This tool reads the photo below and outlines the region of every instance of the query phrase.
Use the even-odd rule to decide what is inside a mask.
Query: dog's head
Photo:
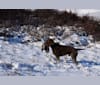
[[[54,40],[53,39],[49,39],[44,43],[48,46],[50,46],[54,44]]]
[[[54,44],[54,43],[53,39],[48,39],[42,46],[42,51],[45,50],[47,52],[49,52],[49,47]]]

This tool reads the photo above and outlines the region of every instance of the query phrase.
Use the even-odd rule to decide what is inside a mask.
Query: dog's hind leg
[[[70,55],[72,58],[73,64],[74,62],[77,66],[78,63],[76,59],[77,59],[77,54],[79,53],[76,52],[71,53]]]

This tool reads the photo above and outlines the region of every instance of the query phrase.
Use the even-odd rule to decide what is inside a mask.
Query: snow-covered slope
[[[56,57],[52,54],[52,50],[51,49],[49,54],[48,52],[48,54],[43,51],[41,51],[41,47],[42,43],[41,41],[39,42],[33,42],[24,44],[18,43],[10,43],[10,41],[6,41],[0,40],[0,76],[5,76],[9,75],[13,76],[17,75],[24,76],[28,75],[29,76],[100,76],[100,44],[98,43],[95,44],[89,43],[89,45],[84,47],[86,48],[85,49],[78,52],[79,53],[77,59],[79,63],[79,65],[77,66],[73,64],[70,57],[67,57],[66,61],[64,57],[61,57],[61,61],[59,63],[55,64],[55,60],[54,62],[53,57]],[[63,43],[66,43],[66,40],[64,40]],[[70,37],[73,37],[74,39],[75,35],[74,35]],[[90,45],[92,44],[92,46]]]
[[[68,11],[73,11],[71,12],[76,13],[80,16],[82,16],[86,15],[95,17],[96,19],[100,19],[100,10],[98,9],[65,9]]]

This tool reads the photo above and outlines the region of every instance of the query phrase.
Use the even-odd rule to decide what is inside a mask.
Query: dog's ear
[[[45,46],[45,50],[48,54],[49,50],[49,47]]]
[[[42,51],[45,50],[45,46],[46,45],[42,44],[42,48],[41,49]]]
[[[41,50],[43,51],[43,44]]]

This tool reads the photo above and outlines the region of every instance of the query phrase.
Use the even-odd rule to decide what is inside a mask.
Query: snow
[[[100,10],[96,9],[78,9],[78,14],[83,15],[89,14],[93,13],[100,12]]]
[[[80,16],[89,15],[89,16],[100,17],[100,10],[98,9],[66,9],[66,11],[70,12],[70,11],[74,13],[76,13]]]
[[[98,9],[67,9],[65,10],[69,12],[72,11],[70,12],[78,14],[78,16],[86,16],[84,15],[94,17],[94,19],[99,21],[100,19],[100,10]],[[62,10],[63,10],[63,9],[62,8]]]
[[[77,66],[72,63],[72,61],[70,57],[67,57],[66,61],[65,58],[66,57],[61,57],[61,59],[59,63],[55,63],[55,59],[54,61],[55,56],[53,54],[51,49],[50,48],[50,53],[47,54],[45,51],[41,51],[42,41],[36,42],[31,42],[27,44],[23,44],[19,42],[15,43],[9,43],[13,41],[6,41],[0,40],[0,76],[17,76],[15,75],[22,76],[100,76],[100,43],[92,43],[93,45],[89,47],[85,47],[85,49],[78,52],[77,61],[78,59],[79,65]],[[71,36],[73,39],[81,41],[79,37],[75,37],[78,39],[73,38],[78,35],[75,35],[75,34]],[[87,37],[86,39],[89,41]],[[59,41],[60,42],[62,43],[63,42]],[[91,45],[91,43],[88,44]],[[66,43],[65,41],[64,43]]]

